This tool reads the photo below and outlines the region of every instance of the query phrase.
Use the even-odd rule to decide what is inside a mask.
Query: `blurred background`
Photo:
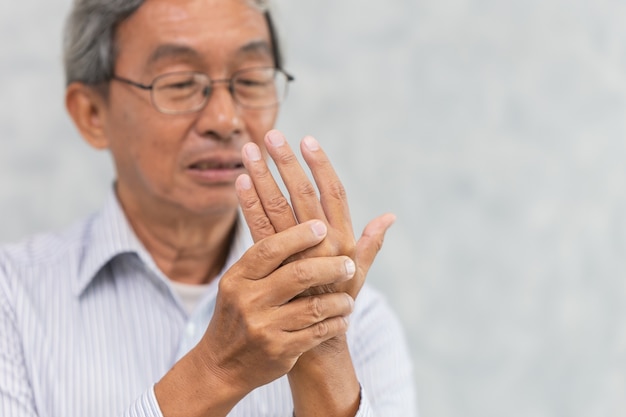
[[[297,76],[278,124],[294,146],[305,133],[318,137],[335,162],[349,192],[353,216],[358,230],[379,213],[393,210],[399,217],[368,280],[386,294],[405,326],[414,362],[421,417],[550,416],[626,416],[626,24],[626,2],[619,0],[355,0],[302,2],[275,0],[275,12],[287,57],[287,68]],[[113,178],[109,155],[91,150],[79,137],[64,112],[61,58],[61,28],[71,0],[25,0],[0,2],[0,242],[14,241],[40,230],[58,230],[101,206]]]

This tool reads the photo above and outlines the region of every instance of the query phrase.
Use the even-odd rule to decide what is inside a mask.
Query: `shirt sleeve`
[[[375,417],[376,415],[367,397],[363,391],[363,389],[361,389],[361,401],[358,412],[357,413],[355,417]]]
[[[154,386],[140,396],[125,412],[122,417],[163,417],[162,413],[158,404],[154,391]]]
[[[392,416],[417,417],[417,412],[412,364],[403,330],[398,319],[382,296],[371,288],[364,287],[357,301],[357,305],[361,302],[355,311],[350,331],[352,342],[350,346],[352,357],[361,386],[361,404],[356,417],[381,417]]]
[[[16,325],[16,319],[14,310],[10,302],[10,297],[7,266],[0,251],[0,416],[13,417],[36,417],[37,413],[32,388],[29,381],[28,374],[18,329]]]

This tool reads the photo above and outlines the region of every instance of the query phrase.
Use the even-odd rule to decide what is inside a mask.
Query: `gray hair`
[[[74,4],[66,22],[63,44],[66,85],[76,81],[82,82],[89,85],[98,85],[110,81],[112,77],[117,53],[116,48],[115,31],[119,24],[129,17],[143,4],[146,0],[74,0]],[[275,64],[278,68],[282,68],[282,56],[280,52],[275,28],[269,12],[268,0],[246,0],[264,13],[268,25],[273,51]]]

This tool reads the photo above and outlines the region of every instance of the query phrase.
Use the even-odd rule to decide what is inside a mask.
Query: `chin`
[[[231,214],[237,211],[239,207],[238,199],[234,196],[231,198],[226,198],[218,199],[214,198],[191,202],[183,207],[191,214],[199,216],[222,216]]]

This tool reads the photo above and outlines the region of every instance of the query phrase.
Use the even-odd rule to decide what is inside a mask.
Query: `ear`
[[[105,149],[109,147],[109,142],[104,128],[107,113],[106,110],[106,100],[102,95],[102,93],[97,91],[92,87],[79,82],[73,82],[66,88],[65,101],[66,108],[73,121],[83,138],[93,147],[97,149]]]

